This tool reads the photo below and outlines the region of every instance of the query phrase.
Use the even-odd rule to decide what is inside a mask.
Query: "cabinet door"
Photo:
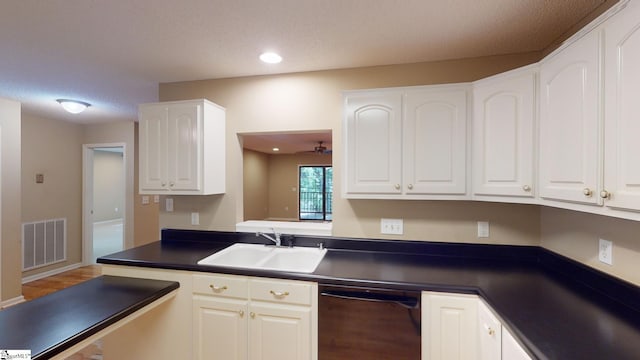
[[[507,360],[531,360],[531,358],[515,339],[508,330],[504,329],[502,332],[502,359]]]
[[[601,200],[597,193],[601,182],[601,155],[600,112],[601,108],[600,87],[600,65],[601,61],[600,32],[595,30],[543,63],[541,67],[540,142],[540,196],[546,199],[559,200],[590,204],[602,204]]]
[[[473,194],[481,195],[533,197],[534,152],[535,70],[529,70],[517,76],[511,74],[506,78],[487,83],[474,84],[473,152]]]
[[[195,359],[202,360],[210,360],[217,359],[224,360],[247,359],[247,301],[234,300],[211,297],[194,297],[193,306],[193,344]]]
[[[249,334],[249,360],[268,360],[272,359],[287,360],[312,360],[311,308],[291,305],[274,305],[252,301],[250,305]]]
[[[169,172],[168,176],[170,190],[175,190],[198,191],[201,187],[200,183],[202,147],[202,105],[198,104],[180,104],[178,105],[172,105],[169,109],[168,150],[169,158]]]
[[[478,360],[498,360],[502,359],[502,355],[501,351],[502,345],[502,325],[485,304],[483,301],[478,301],[478,326],[480,355]]]
[[[140,191],[154,191],[163,192],[168,190],[167,173],[167,140],[168,118],[168,111],[166,106],[146,106],[140,108],[139,117],[139,156],[140,160],[139,179],[139,187]]]
[[[615,208],[634,210],[640,210],[640,161],[637,156],[640,152],[640,142],[638,138],[640,131],[640,6],[637,2],[630,2],[624,10],[609,21],[605,29],[606,66],[605,73],[605,177],[604,197],[608,191],[610,198],[604,201],[606,205]]]
[[[423,338],[422,355],[422,360],[447,360],[451,359],[466,360],[478,359],[477,332],[477,297],[468,295],[425,292],[422,296],[422,334]]]
[[[467,119],[466,96],[465,90],[438,92],[410,92],[406,94],[405,118],[403,128],[403,148],[404,190],[405,194],[441,194],[464,195],[466,191],[466,123]]]
[[[372,93],[352,94],[347,96],[345,105],[346,113],[345,140],[346,158],[345,171],[346,175],[345,194],[401,194],[401,142],[402,130],[401,97],[400,93]]]

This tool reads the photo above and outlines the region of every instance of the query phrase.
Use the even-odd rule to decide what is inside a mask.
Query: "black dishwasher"
[[[381,360],[385,359],[402,360],[419,360],[421,351],[420,320],[420,292],[373,289],[353,287],[327,286],[321,284],[320,289],[318,317],[319,335],[319,360],[349,360],[354,359]]]

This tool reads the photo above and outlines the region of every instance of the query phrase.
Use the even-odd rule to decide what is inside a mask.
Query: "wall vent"
[[[66,218],[61,219],[56,219],[25,223],[22,224],[23,263],[23,271],[29,270],[45,266],[64,261],[66,261]]]

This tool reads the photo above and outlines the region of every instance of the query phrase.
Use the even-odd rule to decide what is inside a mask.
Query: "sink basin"
[[[253,244],[246,244],[238,243],[198,261],[199,265],[265,270],[311,273],[315,270],[326,253],[326,249],[299,247],[278,247]]]

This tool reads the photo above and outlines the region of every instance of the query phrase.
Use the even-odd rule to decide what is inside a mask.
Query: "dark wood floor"
[[[48,277],[23,284],[22,291],[24,298],[28,301],[80,283],[91,279],[101,275],[101,267],[98,265],[91,265],[79,268]]]

